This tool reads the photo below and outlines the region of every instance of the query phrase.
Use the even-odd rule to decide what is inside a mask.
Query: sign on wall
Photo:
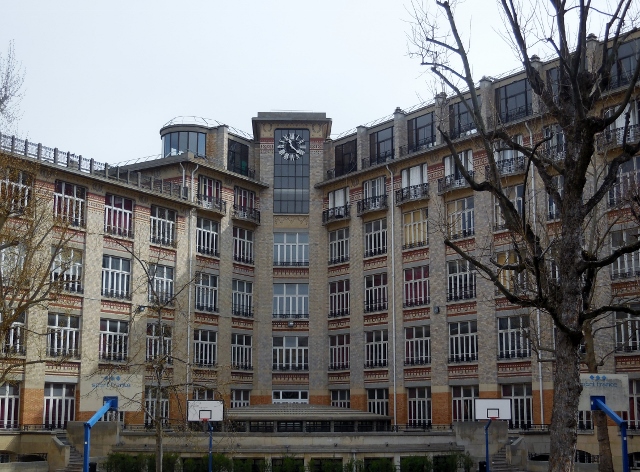
[[[606,404],[614,411],[627,411],[629,407],[628,375],[624,374],[580,374],[580,381],[583,388],[579,401],[578,410],[591,410],[590,396],[604,396]]]
[[[139,411],[142,409],[143,391],[143,376],[138,374],[119,373],[109,372],[99,372],[88,376],[82,376],[80,383],[80,411],[86,411],[95,412],[103,406],[103,398],[106,396],[118,396],[118,411]]]

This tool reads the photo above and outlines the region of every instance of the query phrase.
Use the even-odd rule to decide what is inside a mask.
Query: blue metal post
[[[209,431],[209,457],[208,472],[212,472],[213,468],[212,452],[213,446],[213,425],[211,421],[208,421]]]
[[[89,472],[90,439],[90,430],[101,417],[108,411],[113,408],[117,408],[117,398],[114,400],[106,400],[102,408],[95,413],[84,425],[84,445],[83,450],[84,454],[83,461],[83,472]]]
[[[591,402],[591,409],[604,411],[620,428],[622,448],[622,458],[623,472],[629,472],[628,452],[627,435],[627,422],[619,416],[603,402],[604,397],[592,396],[590,400]]]
[[[484,428],[485,434],[485,454],[486,468],[486,472],[490,472],[490,465],[489,448],[489,444],[488,431],[489,427],[491,424],[492,420],[490,418],[487,424],[486,424]]]

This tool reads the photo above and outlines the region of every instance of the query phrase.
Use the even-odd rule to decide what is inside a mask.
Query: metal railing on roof
[[[229,131],[242,137],[249,139],[253,139],[252,135],[242,130],[232,127],[214,119],[195,116],[178,116],[173,118],[163,125],[163,128],[172,125],[199,125],[208,127],[225,126],[229,127]]]

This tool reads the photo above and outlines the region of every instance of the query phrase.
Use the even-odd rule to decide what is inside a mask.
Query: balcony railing
[[[253,257],[246,256],[242,255],[234,254],[233,259],[234,261],[239,262],[244,264],[248,264],[253,265],[254,261]]]
[[[406,250],[411,249],[426,247],[428,244],[428,240],[423,240],[425,241],[416,241],[411,243],[407,243],[402,245],[402,250]]]
[[[365,303],[364,308],[364,312],[367,313],[382,311],[384,311],[388,309],[388,302],[386,299],[382,299],[373,302],[367,303]]]
[[[426,357],[421,359],[405,359],[404,364],[406,366],[416,366],[427,365],[431,364],[431,360],[430,355]]]
[[[232,309],[232,315],[234,316],[238,316],[248,318],[253,318],[254,315],[252,307],[253,306],[233,304]]]
[[[361,168],[364,169],[390,161],[394,159],[394,150],[389,150],[374,156],[370,156],[369,158],[363,158],[361,161]]]
[[[526,168],[525,156],[520,155],[515,157],[504,159],[500,159],[496,161],[496,167],[500,177],[501,176],[516,175],[524,172]],[[485,168],[485,176],[488,177],[490,173],[490,166],[487,165]]]
[[[566,156],[566,147],[564,143],[560,143],[556,144],[548,144],[539,151],[540,154],[550,160],[557,161],[563,161]]]
[[[199,303],[197,301],[195,305],[196,311],[200,311],[214,313],[219,311],[219,309],[217,305],[205,303]]]
[[[224,215],[226,215],[227,211],[227,203],[223,199],[205,195],[198,195],[197,198],[198,204],[202,206],[203,208],[215,211]]]
[[[379,256],[379,255],[383,255],[387,253],[387,246],[380,246],[382,247],[378,247],[369,249],[365,249],[364,254],[364,258]]]
[[[609,199],[608,201],[609,207],[614,207],[619,205],[628,203],[632,200],[635,199],[638,192],[640,181],[640,171],[629,171],[631,172],[619,173],[615,184],[609,189]]]
[[[334,318],[345,317],[350,316],[350,310],[348,309],[343,309],[341,310],[331,310],[328,315],[329,318]]]
[[[623,143],[630,144],[636,144],[640,138],[640,124],[629,125],[626,135],[624,127],[607,130],[599,134],[596,138],[596,149],[600,152],[617,148],[623,145]]]
[[[327,180],[329,180],[357,171],[357,160],[353,160],[348,163],[349,164],[341,169],[335,168],[327,170]]]
[[[530,358],[531,354],[530,350],[526,349],[520,350],[514,350],[501,352],[497,355],[497,359],[500,360],[519,359],[526,358]]]
[[[531,103],[523,105],[514,109],[511,109],[499,112],[496,118],[501,123],[506,123],[518,120],[524,118],[533,114],[533,108]]]
[[[272,316],[275,319],[308,319],[309,317],[309,313],[273,313]]]
[[[418,142],[401,146],[399,149],[399,156],[403,157],[409,154],[429,149],[436,145],[436,140],[435,135],[431,137],[423,140],[419,140]]]
[[[227,170],[238,174],[243,175],[252,179],[255,179],[255,170],[256,169],[245,166],[239,165],[235,165],[231,163],[227,166]]]
[[[468,354],[464,354],[456,355],[449,356],[448,361],[450,363],[451,363],[474,362],[478,360],[478,356],[477,353],[472,353]]]
[[[308,371],[309,369],[308,363],[303,363],[299,365],[283,364],[279,364],[275,363],[273,364],[272,365],[272,370],[275,371]]]
[[[468,228],[466,229],[455,229],[456,233],[452,232],[450,235],[450,240],[457,240],[471,237],[475,235],[475,231],[474,228]],[[451,230],[454,231],[454,229]]]
[[[350,219],[350,204],[346,204],[348,205],[340,206],[323,210],[322,217],[322,224],[325,225],[328,223],[335,221],[342,220]]]
[[[231,364],[232,369],[237,370],[253,370],[253,367],[251,363],[244,363],[232,362],[232,366]]]
[[[365,198],[357,202],[357,215],[360,216],[368,212],[381,210],[385,210],[388,208],[387,203],[387,194],[377,196]]]
[[[349,370],[350,366],[349,362],[344,362],[346,363],[333,363],[329,364],[328,369],[328,370],[332,371],[341,370]]]
[[[332,265],[346,263],[350,262],[350,258],[347,254],[346,256],[341,256],[330,258],[328,262],[328,265]]]
[[[611,280],[616,280],[634,278],[640,277],[640,268],[633,268],[629,267],[629,268],[612,269],[611,276]]]
[[[415,185],[403,188],[396,191],[395,196],[395,200],[396,206],[406,202],[424,199],[429,199],[429,183],[423,183],[421,184]]]
[[[420,298],[412,300],[406,301],[403,304],[403,308],[410,308],[423,306],[431,304],[430,303],[430,297],[423,297],[425,298]]]
[[[461,290],[449,291],[447,294],[447,301],[456,301],[463,300],[472,299],[476,297],[476,291],[475,287],[465,290]]]
[[[477,133],[477,127],[474,122],[470,122],[463,125],[455,126],[450,132],[451,139],[456,139],[460,137],[469,136]]]
[[[252,222],[260,225],[260,211],[254,208],[243,206],[238,205],[234,204],[232,216],[235,218],[244,220]]]
[[[366,368],[374,368],[387,367],[388,365],[388,361],[386,360],[377,360],[375,361],[365,361],[364,366]]]
[[[444,177],[445,178],[438,179],[438,194],[442,194],[449,191],[469,187],[467,180],[461,175],[459,176],[452,174]],[[474,171],[467,171],[472,179],[474,176]]]
[[[116,299],[131,300],[131,294],[127,288],[127,290],[107,289],[102,289],[101,294],[104,297],[112,298]]]
[[[86,202],[84,199],[58,193],[54,193],[54,218],[55,218],[71,226],[80,227],[85,227],[85,214]],[[4,195],[4,193],[0,190],[0,194]],[[0,187],[2,186],[2,182],[0,182]]]

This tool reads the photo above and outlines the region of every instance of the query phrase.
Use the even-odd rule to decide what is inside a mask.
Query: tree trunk
[[[162,423],[161,406],[162,390],[160,384],[160,380],[158,380],[156,391],[156,404],[154,414],[155,427],[156,441],[156,456],[155,460],[156,464],[156,472],[162,472],[163,454],[163,446]]]

